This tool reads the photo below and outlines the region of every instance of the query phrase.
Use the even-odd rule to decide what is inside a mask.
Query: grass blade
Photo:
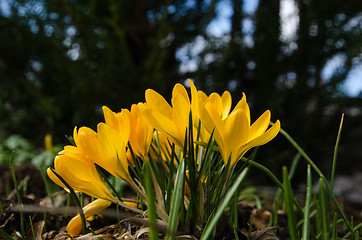
[[[251,217],[254,215],[250,215],[250,218],[248,231],[247,240],[250,240],[251,236],[252,228],[252,222],[253,218]]]
[[[342,115],[339,128],[335,145],[333,157],[332,168],[331,172],[330,189],[330,206],[332,206],[332,199],[334,184],[334,179],[336,164],[338,148],[341,135],[342,126],[343,124],[344,114],[342,114]]]
[[[352,234],[354,234],[354,238],[356,234],[356,232],[357,230],[361,228],[362,228],[362,223],[359,224],[354,227],[352,232],[349,232],[340,239],[348,239],[348,237]]]
[[[328,181],[324,175],[316,165],[311,159],[305,152],[294,140],[288,133],[281,128],[280,132],[296,149],[313,169],[314,169],[323,180],[328,191],[331,192],[331,189],[329,185]],[[333,194],[330,194],[338,212],[342,218],[344,222],[353,236],[354,238],[355,234],[353,228],[350,223],[342,209],[339,205],[337,201],[337,200]]]
[[[287,214],[288,223],[288,227],[290,238],[291,240],[295,240],[299,239],[298,236],[296,218],[294,208],[294,203],[293,199],[294,197],[292,191],[291,184],[288,176],[288,172],[286,167],[283,167],[283,179],[284,197],[284,201]]]
[[[18,185],[15,173],[13,164],[14,160],[14,151],[13,151],[11,156],[10,163],[9,165],[12,177],[14,184],[14,185],[16,192],[18,203],[22,208],[22,202],[18,187]],[[20,214],[20,218],[21,230],[21,234],[23,237],[25,233],[24,218],[23,211],[21,209]]]
[[[30,227],[32,232],[32,235],[34,240],[36,239],[33,225],[31,216],[29,216]]]
[[[334,216],[332,228],[332,235],[331,240],[337,240],[337,222],[338,224],[337,219],[338,221],[337,217],[337,213],[335,211]]]
[[[5,239],[13,240],[13,237],[12,236],[8,234],[4,231],[1,229],[0,230],[0,236],[1,236]]]
[[[145,169],[144,167],[145,173],[145,188],[147,196],[147,206],[148,216],[150,224],[150,239],[153,240],[157,240],[158,238],[158,230],[156,226],[157,216],[155,200],[155,194],[153,189],[154,189],[152,181],[150,166],[150,163],[148,159],[147,159],[145,163]]]
[[[318,234],[320,234],[322,240],[328,240],[329,238],[329,227],[328,229],[329,223],[329,215],[327,209],[327,204],[325,191],[323,179],[321,178],[320,177],[319,184],[318,204],[318,206],[317,204],[318,209],[320,225],[320,229]]]
[[[186,168],[184,159],[182,159],[178,168],[176,175],[175,186],[172,195],[171,205],[169,217],[168,227],[168,231],[166,239],[171,240],[175,239],[175,234],[177,230],[178,223],[179,211],[180,208],[183,203],[184,197],[183,198],[184,190],[185,176],[185,172]]]
[[[302,240],[307,240],[309,239],[310,231],[310,226],[309,222],[310,216],[310,209],[312,194],[312,182],[310,165],[308,165],[307,170],[307,184],[306,199],[304,211],[303,229],[302,236]]]
[[[281,199],[282,195],[283,188],[281,186],[277,191],[274,198],[273,205],[273,212],[274,210],[272,221],[273,221],[273,225],[277,230],[278,226],[278,217],[279,203]],[[288,176],[290,180],[291,180],[294,175],[296,169],[298,165],[301,156],[298,152],[293,159]]]
[[[227,192],[223,200],[216,211],[215,215],[208,221],[205,227],[201,237],[200,240],[205,240],[210,238],[216,226],[219,219],[232,198],[233,198],[234,194],[246,178],[249,169],[247,166],[240,174],[236,179],[234,183],[231,187]]]

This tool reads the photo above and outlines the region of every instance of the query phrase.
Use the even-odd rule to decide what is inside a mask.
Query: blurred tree
[[[2,49],[0,53],[0,73],[2,77],[0,102],[1,130],[5,135],[16,132],[30,138],[38,138],[39,142],[46,132],[50,131],[59,137],[66,133],[70,133],[73,125],[95,125],[101,118],[100,113],[102,105],[106,105],[117,111],[132,104],[144,100],[143,94],[146,88],[154,88],[169,95],[175,82],[181,80],[178,74],[178,62],[175,56],[176,50],[194,39],[213,17],[215,1],[172,1],[168,2],[139,0],[133,1],[13,1],[8,1],[9,7],[0,13],[0,41]]]
[[[71,134],[74,125],[87,125],[94,128],[101,119],[101,106],[106,105],[116,112],[142,100],[145,88],[153,88],[169,98],[174,84],[191,77],[200,88],[208,92],[230,90],[235,100],[240,98],[242,91],[246,92],[251,105],[254,121],[267,107],[273,111],[273,119],[280,118],[283,127],[299,141],[315,159],[329,159],[332,152],[341,112],[347,112],[345,129],[349,144],[341,148],[351,161],[362,156],[360,152],[349,150],[361,144],[360,135],[356,134],[361,129],[362,107],[361,98],[352,98],[341,92],[341,87],[351,69],[361,65],[362,31],[361,25],[362,13],[358,0],[348,0],[341,3],[337,0],[300,0],[260,1],[255,13],[244,10],[248,0],[217,0],[159,1],[155,0],[115,1],[88,1],[70,0],[58,1],[13,0],[4,2],[0,10],[0,134],[4,137],[16,132],[41,144],[44,135],[50,131],[55,137],[55,142],[64,141],[63,134]],[[220,35],[210,34],[209,26],[220,15],[219,8],[220,4],[231,6],[230,31]],[[281,10],[286,3],[295,4],[296,32],[290,39],[283,36]],[[295,150],[273,143],[273,148],[267,154],[275,158],[293,155]],[[326,67],[337,60],[343,63],[329,76],[325,76]]]
[[[356,160],[362,156],[358,149],[362,142],[361,138],[356,134],[350,134],[355,131],[362,134],[362,99],[347,96],[341,91],[341,87],[351,69],[361,65],[362,33],[361,21],[362,17],[362,10],[357,7],[360,1],[352,0],[346,1],[342,4],[338,1],[316,0],[307,1],[301,0],[260,1],[255,14],[251,16],[238,9],[242,5],[236,1],[232,1],[234,9],[231,30],[228,41],[223,37],[209,41],[212,45],[221,47],[206,47],[201,56],[213,55],[212,61],[204,58],[200,61],[201,67],[192,75],[200,83],[209,83],[213,90],[229,89],[234,91],[234,96],[239,96],[241,90],[246,92],[253,109],[254,119],[266,109],[271,108],[274,118],[282,119],[282,127],[292,134],[313,158],[319,160],[322,167],[329,169],[340,118],[342,112],[347,113],[344,128],[345,134],[343,139],[348,139],[348,144],[343,144],[342,138],[341,156],[345,161],[341,162],[342,169],[349,170],[348,166],[353,162],[356,169],[362,169],[362,163],[356,164]],[[285,162],[275,160],[289,158],[295,153],[294,149],[279,143],[274,145],[275,159],[265,164],[272,168],[279,169]],[[285,22],[280,17],[282,4],[295,5],[296,12],[286,17]],[[282,31],[283,25],[293,25],[292,17],[296,18],[295,25],[296,31],[293,36],[285,37]],[[253,21],[254,29],[251,42],[248,33],[243,32],[245,20]],[[338,68],[332,70],[333,74],[326,76],[325,71],[331,71],[327,66],[336,61],[342,62]],[[241,41],[235,41],[235,34],[238,30]],[[269,150],[264,156],[272,156]]]

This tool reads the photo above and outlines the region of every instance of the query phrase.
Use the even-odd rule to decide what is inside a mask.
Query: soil
[[[13,239],[34,239],[55,239],[70,239],[65,230],[67,223],[76,212],[75,208],[71,206],[66,214],[64,207],[67,200],[67,194],[63,191],[56,193],[51,196],[47,196],[44,184],[42,180],[41,174],[36,167],[30,165],[26,165],[15,168],[17,179],[27,179],[27,191],[21,193],[21,199],[25,209],[23,217],[24,221],[26,236],[22,238],[14,235]],[[284,211],[279,211],[278,222],[279,226],[278,229],[268,226],[272,212],[272,203],[273,199],[266,197],[263,201],[264,209],[256,209],[253,205],[242,202],[238,203],[238,227],[236,231],[228,224],[229,214],[223,214],[216,228],[216,234],[214,239],[227,240],[235,239],[236,234],[240,240],[247,239],[249,227],[251,230],[251,240],[263,240],[288,239],[287,219]],[[88,222],[89,226],[94,232],[87,235],[80,235],[75,239],[148,239],[148,229],[138,221],[131,217],[131,213],[124,211],[119,225],[115,217],[116,207],[112,206],[106,211],[92,221]],[[0,230],[10,235],[16,232],[21,232],[21,219],[19,211],[17,209],[18,201],[15,192],[8,192],[14,188],[10,170],[8,166],[0,166],[0,201],[1,205],[0,212]],[[346,200],[340,199],[346,214],[350,219],[353,215],[354,226],[362,222],[362,202]],[[196,232],[192,235],[183,232],[183,237],[177,239],[198,239],[201,235]],[[341,236],[345,234],[346,230],[341,227],[338,231]],[[250,216],[253,223],[250,228]],[[86,198],[85,203],[91,200]],[[17,184],[22,184],[19,180]]]

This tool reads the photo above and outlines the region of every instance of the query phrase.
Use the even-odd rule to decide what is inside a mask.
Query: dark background
[[[208,93],[229,90],[234,98],[234,103],[240,99],[242,91],[246,93],[254,120],[267,109],[272,110],[272,120],[280,119],[283,127],[307,152],[322,169],[328,171],[331,166],[333,151],[342,112],[346,113],[339,152],[338,173],[349,173],[362,168],[362,93],[356,96],[350,96],[344,92],[343,84],[350,70],[361,66],[362,30],[362,12],[360,0],[294,0],[298,10],[295,15],[298,19],[296,33],[287,40],[282,34],[280,11],[282,1],[272,0],[260,0],[256,11],[251,13],[245,10],[246,0],[168,1],[124,0],[92,1],[68,0],[58,1],[2,0],[0,11],[0,138],[3,140],[14,134],[19,134],[38,146],[42,146],[44,136],[48,133],[52,134],[55,144],[67,144],[66,135],[72,135],[74,126],[88,126],[95,129],[97,123],[103,120],[101,106],[106,105],[116,112],[144,99],[144,91],[148,88],[154,89],[169,99],[175,83],[191,78],[198,88]],[[289,165],[296,151],[280,134],[276,139],[259,150],[258,161],[280,173],[280,165]],[[210,34],[210,27],[223,14],[221,8],[227,4],[232,11],[228,20],[230,29],[222,34]],[[342,59],[342,64],[333,70],[327,78],[322,76],[327,64],[335,58]]]

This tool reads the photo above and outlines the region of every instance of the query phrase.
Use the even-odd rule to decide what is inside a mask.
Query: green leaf
[[[210,238],[216,226],[218,221],[232,198],[233,198],[234,194],[246,178],[249,169],[247,166],[239,175],[232,186],[227,192],[223,200],[217,209],[216,212],[214,216],[210,218],[205,227],[201,237],[200,240],[205,240]]]
[[[181,206],[184,200],[184,194],[185,174],[186,168],[185,161],[186,160],[182,159],[178,167],[177,174],[176,172],[176,177],[174,189],[172,195],[171,205],[169,217],[168,228],[168,232],[166,238],[167,240],[171,240],[175,239],[175,235],[177,230],[179,213],[180,206]]]
[[[301,155],[311,166],[318,174],[323,180],[327,189],[328,190],[337,210],[346,225],[353,236],[355,236],[353,229],[344,212],[343,211],[334,195],[332,194],[332,190],[325,176],[312,160],[305,152],[294,140],[288,133],[281,128],[280,132],[296,149]]]
[[[302,240],[307,240],[309,239],[310,231],[310,226],[309,222],[310,216],[310,209],[312,194],[312,182],[310,165],[308,165],[307,172],[307,185],[306,198],[304,210],[303,230],[302,235]]]
[[[18,203],[21,207],[23,206],[20,194],[18,187],[18,185],[15,173],[13,164],[14,160],[14,152],[13,150],[12,155],[10,161],[9,167],[10,167],[12,177],[14,185],[16,192]],[[25,233],[24,218],[23,211],[21,209],[20,214],[20,218],[21,230],[21,234],[23,237]]]
[[[288,175],[287,168],[283,166],[283,179],[284,197],[284,201],[287,214],[288,222],[288,227],[290,238],[291,240],[295,240],[299,239],[298,236],[296,218],[294,208],[294,203],[293,199],[294,197],[292,191],[291,184]]]
[[[324,183],[322,178],[320,178],[319,183],[318,206],[317,204],[317,208],[318,207],[320,230],[321,239],[324,240],[328,240],[329,238],[329,212],[327,209],[327,203],[325,191]]]
[[[148,216],[150,224],[150,239],[153,240],[157,240],[158,238],[158,230],[156,226],[157,216],[157,214],[155,200],[154,185],[153,187],[151,172],[150,168],[151,168],[148,158],[145,162],[145,169],[144,167],[145,173],[145,188],[147,196],[147,202]]]

